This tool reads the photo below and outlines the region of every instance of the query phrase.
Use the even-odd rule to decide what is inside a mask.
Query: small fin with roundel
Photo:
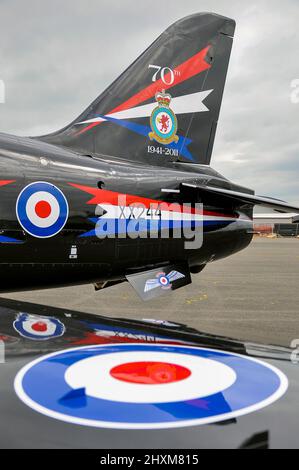
[[[175,265],[170,265],[157,268],[153,270],[143,271],[126,275],[127,280],[142,299],[146,301],[155,298],[189,284],[191,283],[190,269],[187,264],[179,264]]]

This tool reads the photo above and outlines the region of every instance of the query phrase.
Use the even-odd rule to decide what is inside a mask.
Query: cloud
[[[1,131],[25,135],[35,135],[56,130],[74,119],[105,88],[171,23],[181,17],[199,11],[213,11],[237,19],[237,27],[229,71],[215,144],[212,164],[217,170],[238,183],[256,189],[257,193],[270,195],[299,203],[299,149],[298,128],[299,106],[291,103],[291,81],[299,76],[299,67],[297,59],[299,48],[298,21],[299,7],[298,0],[285,0],[282,5],[280,0],[261,0],[250,3],[247,7],[238,0],[225,1],[217,0],[202,1],[198,0],[163,2],[153,0],[149,3],[126,0],[111,2],[107,0],[86,0],[82,2],[52,0],[46,3],[35,0],[1,0],[1,38],[0,77],[6,84],[6,105],[0,104]]]

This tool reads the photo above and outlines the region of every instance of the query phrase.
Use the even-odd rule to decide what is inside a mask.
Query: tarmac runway
[[[186,324],[201,331],[243,340],[286,346],[290,346],[292,340],[299,338],[299,239],[255,239],[249,248],[233,257],[210,264],[202,273],[194,276],[192,284],[173,293],[146,303],[139,299],[129,284],[125,283],[96,293],[92,285],[1,295],[3,297],[108,316],[122,318],[145,318],[169,320]]]

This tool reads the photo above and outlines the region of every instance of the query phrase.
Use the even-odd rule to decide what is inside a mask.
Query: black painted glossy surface
[[[213,336],[191,329],[186,326],[168,323],[163,325],[151,324],[136,320],[113,319],[59,309],[0,299],[0,338],[5,341],[6,351],[6,364],[0,364],[0,447],[67,448],[225,448],[255,447],[288,448],[299,446],[299,420],[298,397],[299,389],[298,374],[299,366],[291,363],[290,358],[291,351],[283,348],[241,342],[235,339]],[[289,378],[289,388],[285,395],[273,404],[259,411],[221,423],[183,428],[160,430],[119,430],[94,428],[65,423],[39,414],[26,406],[17,398],[13,388],[13,382],[17,373],[24,365],[45,354],[73,347],[96,344],[139,342],[158,343],[162,342],[186,342],[193,345],[238,353],[247,356],[260,359],[279,368]],[[13,327],[13,322],[21,311],[32,315],[59,319],[65,326],[66,330],[62,337],[45,341],[33,341],[22,337]],[[95,323],[102,333],[95,334]],[[112,327],[114,332],[107,335],[107,329]]]
[[[182,187],[182,183],[213,186],[251,192],[228,181],[208,166],[211,156],[235,28],[235,20],[211,13],[200,13],[181,19],[168,28],[140,57],[69,126],[50,135],[33,138],[25,138],[0,134],[0,291],[22,290],[84,283],[123,280],[127,274],[144,271],[171,264],[187,263],[192,272],[199,272],[208,262],[228,256],[246,247],[252,239],[252,204]],[[91,202],[92,195],[102,190],[172,203],[202,203],[205,211],[230,215],[232,219],[228,222],[205,226],[202,248],[190,249],[186,247],[184,238],[169,237],[100,239],[96,236],[81,237],[95,228],[96,204]],[[45,182],[62,191],[68,203],[69,213],[63,229],[47,238],[39,238],[29,230],[25,230],[20,218],[29,218],[25,208],[21,217],[16,209],[18,198],[26,186],[37,182]],[[149,131],[152,126],[153,106],[157,106],[157,96],[164,95],[164,87],[168,90],[167,108],[173,97],[179,103],[178,118],[173,114],[173,128],[178,135],[151,137]],[[128,122],[123,122],[123,115],[109,121],[116,109],[133,112]],[[97,118],[105,114],[105,125],[90,125],[86,121]],[[159,64],[159,79],[153,75],[152,64]],[[140,113],[140,106],[147,111],[137,118],[134,112]],[[168,193],[165,189],[178,191]]]
[[[21,240],[22,244],[0,243],[0,260],[2,267],[0,275],[0,291],[17,290],[91,282],[112,279],[122,279],[129,269],[144,270],[157,266],[174,262],[188,261],[190,265],[203,265],[211,260],[225,257],[244,248],[250,243],[252,236],[250,232],[252,212],[251,207],[236,208],[220,198],[207,196],[202,200],[205,210],[221,211],[247,217],[249,222],[240,224],[238,220],[224,227],[216,226],[205,230],[203,246],[198,250],[185,250],[184,239],[117,239],[79,238],[83,233],[93,229],[94,225],[89,219],[95,216],[95,205],[87,204],[93,196],[71,185],[76,184],[86,186],[97,190],[100,181],[102,189],[171,202],[196,202],[193,194],[163,194],[162,189],[178,189],[182,182],[196,183],[205,180],[218,186],[237,188],[208,167],[175,163],[159,167],[97,156],[93,158],[80,155],[72,151],[27,138],[9,136],[1,134],[0,139],[0,163],[1,181],[11,180],[14,182],[0,187],[0,223],[1,235]],[[16,201],[23,188],[35,181],[45,181],[55,185],[62,191],[68,200],[70,212],[66,225],[60,233],[52,238],[42,239],[36,238],[23,231],[16,217]],[[71,247],[77,244],[78,256],[76,260],[69,258]]]

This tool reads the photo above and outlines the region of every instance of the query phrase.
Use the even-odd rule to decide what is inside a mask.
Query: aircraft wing
[[[292,212],[299,213],[299,206],[295,206],[284,201],[279,200],[268,197],[261,196],[244,193],[216,187],[196,185],[186,183],[182,183],[182,187],[185,187],[190,189],[201,190],[207,193],[209,193],[222,196],[239,201],[241,203],[247,204],[258,205],[270,208],[278,211],[285,212]]]

